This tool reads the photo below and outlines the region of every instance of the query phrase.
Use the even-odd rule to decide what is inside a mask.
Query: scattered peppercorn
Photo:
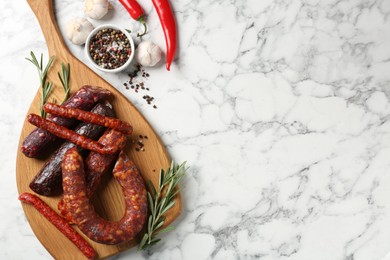
[[[150,75],[150,74],[146,72],[142,66],[138,64],[134,70],[132,72],[128,73],[129,78],[128,82],[127,82],[123,84],[127,84],[126,90],[131,88],[136,93],[141,93],[145,91],[150,91],[150,88],[145,86],[145,82],[143,80],[151,76]],[[148,105],[152,105],[153,102],[154,104],[154,97],[153,97],[149,95],[143,95],[142,97]],[[157,106],[153,104],[153,108],[157,109]],[[141,75],[141,77],[138,76]]]
[[[138,139],[137,141],[131,140],[132,144],[136,144],[135,150],[138,151],[145,151],[145,142],[144,144],[143,139],[147,139],[149,138],[145,135],[140,135],[142,134],[138,135]]]

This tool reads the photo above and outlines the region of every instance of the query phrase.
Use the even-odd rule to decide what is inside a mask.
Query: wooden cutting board
[[[149,138],[144,141],[146,151],[136,151],[134,146],[129,146],[125,150],[139,168],[144,180],[151,179],[155,186],[157,186],[159,170],[168,168],[171,161],[163,144],[150,125],[138,110],[118,91],[72,55],[67,48],[62,38],[55,20],[52,0],[27,0],[39,22],[45,38],[50,56],[55,55],[55,61],[48,74],[48,80],[54,83],[55,87],[49,99],[62,100],[64,93],[57,75],[62,62],[70,64],[70,84],[72,92],[84,85],[96,85],[110,90],[114,95],[112,103],[118,118],[128,122],[133,126],[134,132],[130,138],[137,141],[138,135],[145,135]],[[55,259],[85,259],[84,255],[63,235],[49,222],[36,211],[32,206],[22,203],[22,206],[30,225],[38,239]],[[99,189],[94,199],[96,210],[104,217],[110,220],[119,220],[124,212],[124,199],[120,187],[112,177],[104,178],[107,183],[104,187]],[[19,193],[28,192],[33,192],[29,187],[30,182],[46,161],[25,157],[20,150],[21,143],[34,127],[25,121],[21,132],[16,163],[16,178]],[[100,244],[85,238],[94,247],[100,258],[111,256],[137,245],[142,234],[138,238],[126,243],[117,246]],[[181,212],[181,198],[179,194],[173,208],[167,212],[165,225],[169,225]],[[40,89],[36,95],[27,114],[32,113],[39,114]],[[39,196],[57,212],[57,203],[61,197],[49,197]]]

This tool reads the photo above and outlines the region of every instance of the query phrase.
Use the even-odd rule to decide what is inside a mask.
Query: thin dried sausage
[[[73,118],[82,121],[99,125],[104,126],[108,128],[114,129],[122,133],[129,135],[132,133],[132,126],[125,122],[115,118],[111,118],[104,116],[95,114],[88,111],[79,110],[81,109],[68,108],[51,103],[45,103],[44,108],[45,112],[55,115],[67,118]]]
[[[112,144],[105,146],[91,139],[84,136],[78,134],[73,131],[66,128],[62,126],[57,125],[35,114],[29,114],[27,117],[28,122],[53,134],[59,137],[67,140],[85,149],[93,151],[104,154],[112,154],[118,151],[119,147],[115,146]]]
[[[61,165],[63,157],[66,151],[71,148],[76,147],[77,146],[69,141],[65,142],[56,150],[30,183],[29,187],[35,192],[41,195],[48,196],[55,195],[56,191],[61,191],[62,185],[60,185],[62,181],[61,174]],[[85,136],[94,140],[98,139],[103,133],[105,129],[104,127],[96,125],[89,123],[81,123],[76,127],[75,132],[81,135]],[[114,116],[114,112],[110,103],[108,101],[104,103],[98,103],[91,111],[91,112],[108,116],[112,117]],[[85,155],[87,151],[79,147],[80,154]]]
[[[90,110],[97,103],[101,101],[109,99],[112,95],[110,91],[99,87],[83,86],[68,99],[63,105],[64,107],[71,108],[76,108],[84,110]],[[39,157],[43,155],[45,150],[59,138],[42,129],[36,128],[25,138],[23,142],[21,147],[21,151],[28,157]],[[75,121],[74,119],[70,119],[49,115],[47,117],[48,120],[60,125],[67,127],[71,126]]]
[[[43,201],[38,197],[32,194],[26,192],[19,195],[19,200],[30,204],[33,206],[47,219],[61,232],[79,248],[85,256],[89,259],[94,259],[97,255],[96,251],[93,248],[82,236],[73,229],[68,222],[59,215]]]
[[[78,154],[77,149],[73,148],[66,152],[62,165],[64,196],[64,203],[66,208],[70,213],[74,222],[87,237],[97,242],[105,244],[116,244],[133,239],[142,228],[145,222],[147,215],[147,204],[146,191],[143,180],[134,164],[122,150],[112,172],[114,176],[121,186],[124,194],[126,207],[124,216],[117,222],[108,221],[97,215],[87,195],[85,179],[85,175],[82,157]]]

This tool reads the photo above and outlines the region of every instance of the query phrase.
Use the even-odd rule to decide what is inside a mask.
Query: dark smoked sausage
[[[85,149],[93,151],[104,154],[111,154],[115,153],[119,151],[119,147],[112,144],[105,146],[91,139],[84,136],[78,134],[73,131],[66,128],[67,127],[60,126],[41,117],[35,114],[29,114],[27,117],[28,122],[53,134],[59,137],[67,140]]]
[[[45,103],[44,108],[45,112],[55,115],[67,118],[73,118],[78,120],[95,124],[111,128],[116,130],[122,133],[129,135],[132,133],[132,126],[125,122],[115,118],[111,118],[100,115],[94,114],[88,111],[84,111],[79,109],[69,108],[64,107],[51,103]]]
[[[87,86],[83,86],[68,99],[63,105],[64,107],[71,108],[75,108],[85,110],[89,110],[97,103],[101,101],[109,99],[113,95],[108,90],[98,87]],[[41,156],[48,146],[54,142],[59,139],[57,137],[42,129],[36,128],[24,139],[21,149],[24,154],[28,157],[37,157]],[[48,115],[47,119],[59,125],[69,127],[76,121],[73,119],[62,118],[56,116]]]
[[[65,207],[70,213],[74,222],[85,235],[94,241],[105,244],[118,244],[133,239],[142,228],[146,220],[147,214],[147,204],[146,191],[143,180],[134,164],[122,150],[112,172],[114,176],[121,186],[124,194],[126,207],[124,216],[118,221],[114,222],[106,220],[97,215],[87,195],[87,190],[85,180],[85,176],[83,160],[75,148],[71,148],[65,155],[62,165],[63,178],[64,200]]]
[[[29,187],[35,192],[42,195],[48,196],[55,195],[55,192],[61,190],[61,185],[62,180],[61,175],[61,165],[63,157],[66,151],[71,148],[76,147],[76,145],[68,141],[60,146],[53,154],[50,158],[41,169],[30,183]],[[79,134],[95,140],[99,138],[103,134],[105,127],[100,126],[89,123],[81,123],[76,127],[75,132]],[[99,103],[90,111],[94,113],[112,117],[114,116],[114,112],[110,103],[107,102],[103,103]],[[80,154],[85,155],[87,151],[79,147]]]

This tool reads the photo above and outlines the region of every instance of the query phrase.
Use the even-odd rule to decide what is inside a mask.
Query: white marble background
[[[285,1],[281,0],[209,1],[171,0],[179,27],[179,51],[171,72],[166,72],[164,66],[148,70],[152,76],[147,82],[159,108],[155,110],[123,86],[126,75],[101,74],[134,103],[158,131],[172,156],[178,162],[187,160],[192,169],[182,184],[184,205],[183,213],[176,223],[177,229],[164,236],[161,243],[145,253],[130,250],[113,259],[292,259],[325,259],[366,260],[385,259],[390,249],[390,0],[329,0]],[[17,199],[15,176],[15,161],[18,139],[24,117],[38,86],[36,70],[24,60],[30,50],[47,55],[45,43],[37,22],[25,1],[4,1],[0,14],[0,115],[2,143],[0,170],[0,259],[50,259],[49,255],[32,233]],[[83,1],[55,1],[60,29],[73,16],[82,16]],[[150,30],[148,37],[165,49],[164,38],[155,12],[150,1],[139,0],[147,13]],[[111,22],[134,29],[138,27],[116,1],[112,1],[114,8],[105,20],[92,22],[96,25]],[[69,45],[71,51],[85,62],[81,48]]]

